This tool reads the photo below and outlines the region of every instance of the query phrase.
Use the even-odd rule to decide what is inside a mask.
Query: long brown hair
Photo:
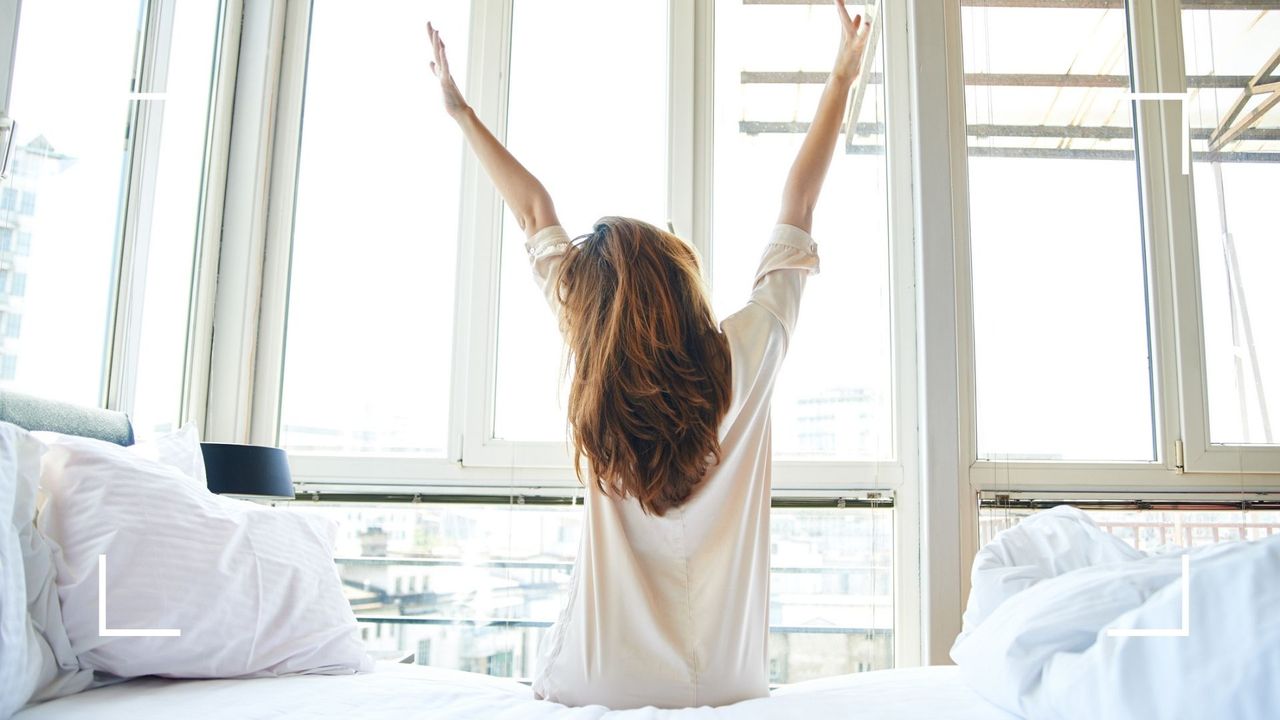
[[[564,260],[558,289],[564,329],[573,365],[568,414],[575,448],[575,469],[581,481],[584,456],[601,490],[619,497],[635,497],[647,513],[660,515],[686,501],[711,465],[721,460],[718,429],[731,401],[730,357],[727,341],[717,326],[703,287],[696,253],[676,236],[641,221],[616,216],[599,219],[592,234],[577,239]]]

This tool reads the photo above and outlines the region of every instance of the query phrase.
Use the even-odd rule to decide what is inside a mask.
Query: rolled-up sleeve
[[[819,260],[816,243],[807,232],[791,225],[779,224],[773,230],[757,271],[751,297],[751,302],[762,306],[778,319],[789,339],[796,325],[801,299],[808,275],[819,273]]]
[[[561,268],[565,254],[569,250],[571,241],[565,230],[560,225],[553,225],[539,231],[527,239],[526,246],[534,279],[552,311],[559,316],[558,284]]]

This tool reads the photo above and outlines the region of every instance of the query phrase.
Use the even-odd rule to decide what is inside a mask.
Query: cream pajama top
[[[618,499],[601,492],[590,478],[586,483],[583,533],[566,606],[542,643],[533,689],[538,697],[574,706],[596,704],[612,708],[717,706],[768,695],[769,528],[771,440],[769,399],[795,323],[807,276],[819,269],[816,245],[808,233],[789,225],[777,225],[766,245],[748,304],[720,322],[730,348],[732,367],[732,402],[719,430],[723,459],[709,471],[687,502],[661,516],[646,515],[635,498]],[[559,269],[571,239],[559,225],[541,230],[526,242],[534,276],[554,312],[559,312],[556,294]]]

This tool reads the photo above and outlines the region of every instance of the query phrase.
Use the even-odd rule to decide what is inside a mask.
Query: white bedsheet
[[[1188,635],[1160,637],[1114,636],[1106,632],[1182,628],[1182,556],[1180,551],[1149,556],[1122,547],[1079,510],[1062,507],[1033,516],[998,536],[980,552],[974,564],[973,587],[965,630],[951,651],[973,689],[997,705],[1036,720],[1229,718],[1262,720],[1280,717],[1280,558],[1280,536],[1197,548],[1190,551]]]
[[[573,708],[534,699],[528,686],[509,680],[420,666],[378,663],[375,672],[350,676],[305,676],[228,680],[174,680],[142,678],[32,706],[14,716],[16,720],[80,719],[119,720],[229,718],[261,719],[298,718],[385,718],[397,720],[508,720],[532,718],[542,720],[638,720],[647,719],[684,720],[728,719],[733,720],[856,718],[862,720],[1009,720],[1014,717],[985,702],[964,684],[955,666],[902,669],[858,674],[794,684],[778,689],[773,697],[747,701],[725,707],[676,710],[641,709],[613,712],[597,706]]]

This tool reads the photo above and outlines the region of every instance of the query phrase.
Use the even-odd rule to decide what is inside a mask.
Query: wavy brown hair
[[[569,418],[575,450],[575,469],[581,481],[584,456],[600,490],[618,497],[635,497],[647,513],[659,515],[686,502],[711,465],[721,460],[718,429],[731,401],[730,355],[727,342],[714,319],[700,275],[697,254],[678,237],[646,223],[622,217],[606,217],[598,220],[592,234],[576,239],[564,260],[557,291],[563,309],[562,322],[573,366],[569,402]]]

